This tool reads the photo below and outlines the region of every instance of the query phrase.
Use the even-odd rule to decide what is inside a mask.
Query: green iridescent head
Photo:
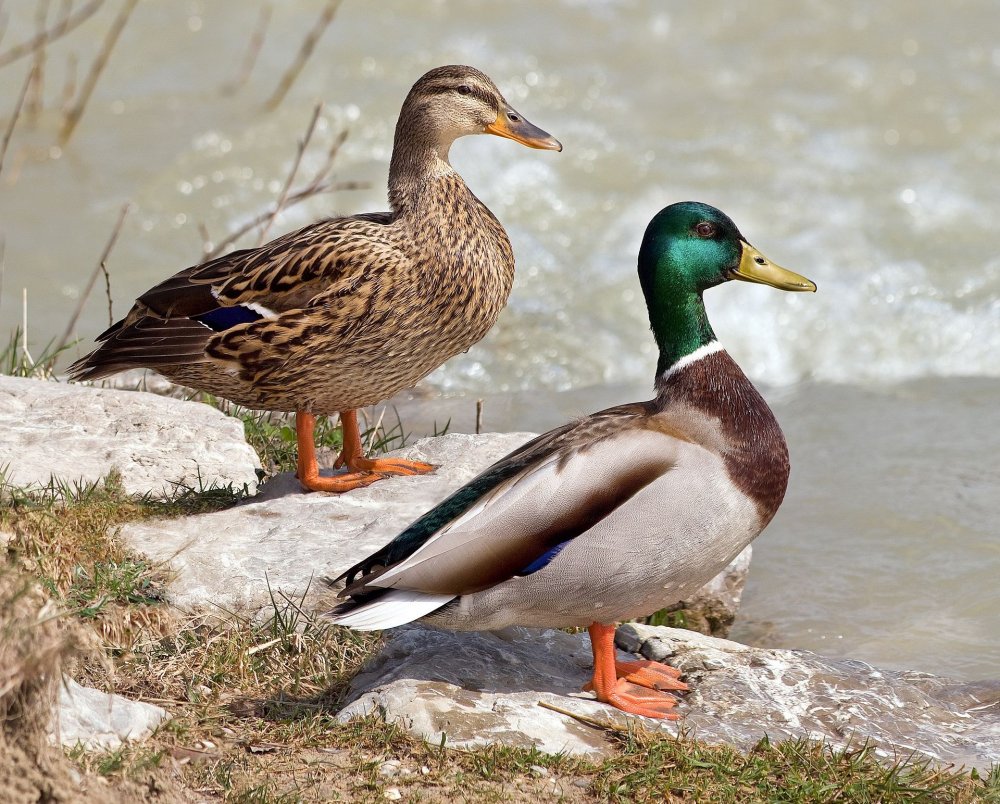
[[[732,279],[765,284],[787,291],[816,291],[816,285],[808,279],[772,263],[748,243],[732,220],[717,208],[699,202],[681,202],[666,207],[653,218],[647,227],[639,253],[638,271],[653,330],[660,348],[660,373],[681,358],[715,339],[704,308],[702,293],[707,289]]]

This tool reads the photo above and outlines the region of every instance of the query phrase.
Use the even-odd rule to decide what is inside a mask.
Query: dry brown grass
[[[108,790],[100,776],[74,778],[72,766],[60,749],[49,744],[48,734],[63,667],[85,646],[94,647],[95,640],[76,622],[62,614],[34,580],[5,563],[0,563],[0,802],[36,801],[61,802],[123,800]]]

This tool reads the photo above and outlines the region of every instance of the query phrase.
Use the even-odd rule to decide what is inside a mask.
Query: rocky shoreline
[[[67,482],[92,481],[116,471],[129,494],[169,495],[178,488],[244,487],[253,497],[219,512],[125,525],[120,535],[134,551],[172,568],[168,602],[188,612],[216,608],[254,613],[276,592],[322,610],[333,593],[324,581],[381,545],[426,508],[528,438],[529,434],[449,435],[420,441],[396,454],[441,465],[434,475],[389,480],[339,497],[301,493],[293,476],[281,474],[258,487],[259,461],[244,439],[241,424],[208,406],[147,393],[0,377],[0,463],[9,485],[45,487],[53,476]],[[985,769],[1000,755],[1000,682],[961,683],[925,674],[883,671],[861,662],[829,659],[804,651],[758,649],[688,631],[631,624],[619,630],[619,647],[652,658],[668,658],[686,673],[693,689],[678,709],[686,717],[676,725],[643,720],[645,726],[677,733],[678,728],[704,741],[750,749],[761,737],[822,739],[837,747],[869,739],[885,757],[919,756]],[[499,634],[454,634],[413,627],[389,632],[385,646],[355,679],[340,719],[378,711],[433,742],[466,747],[494,741],[598,757],[609,750],[603,731],[540,705],[540,700],[577,715],[620,726],[626,717],[597,703],[579,690],[586,678],[589,653],[586,634],[513,630]],[[685,606],[690,622],[701,622],[703,629],[724,635],[735,616],[749,563],[749,551]]]

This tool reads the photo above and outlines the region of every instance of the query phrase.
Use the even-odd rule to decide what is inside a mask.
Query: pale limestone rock
[[[1000,753],[1000,682],[963,683],[918,673],[879,670],[863,662],[829,659],[804,651],[758,649],[684,630],[627,624],[619,629],[619,644],[647,655],[668,656],[693,689],[677,706],[684,719],[674,722],[636,718],[642,726],[675,734],[681,729],[703,741],[748,750],[766,734],[773,741],[796,737],[824,740],[837,747],[870,739],[887,760],[916,752],[935,760],[987,769]],[[591,654],[587,635],[513,628],[501,633],[454,633],[411,626],[389,632],[386,646],[354,681],[340,720],[377,712],[431,742],[469,748],[496,741],[595,757],[611,751],[601,731],[538,705],[540,700],[583,716],[624,725],[629,716],[588,698],[579,690],[591,674]]]
[[[145,739],[160,725],[170,717],[162,708],[147,703],[130,700],[119,695],[105,693],[96,689],[82,686],[68,678],[60,687],[59,698],[50,735],[50,740],[71,748],[81,743],[89,750],[115,750],[125,741],[135,741]]]
[[[207,405],[149,394],[0,376],[0,467],[6,467],[7,482],[24,486],[47,484],[52,476],[67,482],[96,481],[116,469],[127,493],[170,496],[180,487],[205,488],[230,485],[256,491],[259,459],[244,437],[242,422]]]
[[[530,439],[530,433],[475,435],[454,434],[422,440],[392,455],[429,462],[439,467],[432,475],[390,478],[346,494],[304,493],[294,475],[284,473],[265,484],[257,498],[223,511],[183,518],[128,524],[122,530],[123,539],[134,549],[157,561],[168,562],[177,574],[167,590],[171,602],[186,609],[217,606],[227,609],[253,610],[267,603],[271,589],[299,598],[307,588],[319,589],[323,577],[334,577],[385,544],[412,521],[497,459]]]

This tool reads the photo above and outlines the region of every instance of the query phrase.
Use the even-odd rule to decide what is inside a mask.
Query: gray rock
[[[162,708],[147,703],[132,701],[117,694],[108,694],[96,689],[82,686],[68,678],[60,687],[59,699],[50,736],[51,741],[70,748],[82,743],[89,750],[103,749],[112,750],[117,748],[125,741],[136,741],[146,738],[160,725],[170,717]]]
[[[560,631],[513,628],[494,633],[455,633],[412,626],[389,632],[386,646],[353,681],[346,706],[337,716],[342,722],[377,712],[433,744],[464,748],[497,742],[555,753],[564,752],[597,758],[613,753],[601,731],[538,705],[540,701],[582,714],[601,716],[604,708],[580,690],[590,677],[591,655],[588,639]]]
[[[188,609],[206,605],[242,610],[259,608],[268,601],[271,590],[299,598],[308,587],[318,592],[322,577],[334,577],[390,540],[417,517],[496,460],[531,438],[529,433],[471,435],[458,433],[424,440],[391,454],[439,465],[435,474],[413,477],[390,478],[344,495],[304,493],[292,473],[281,474],[264,485],[256,498],[225,511],[185,518],[128,524],[121,531],[129,546],[156,561],[168,562],[177,573],[168,591],[172,603]],[[729,623],[736,610],[749,562],[749,549],[713,582],[714,593],[700,593],[697,602],[685,603],[685,613],[729,611]]]
[[[0,376],[0,467],[6,467],[7,481],[19,485],[47,484],[52,476],[65,481],[96,481],[114,470],[120,473],[125,491],[131,494],[171,495],[179,487],[248,486],[251,493],[256,490],[259,459],[244,438],[242,423],[207,405],[149,394]]]
[[[870,739],[883,757],[909,756],[913,751],[938,761],[987,769],[1000,753],[1000,682],[963,683],[919,673],[883,671],[861,662],[829,659],[804,651],[758,649],[684,630],[638,625],[621,626],[619,642],[644,649],[651,641],[659,644],[648,652],[668,652],[692,689],[677,707],[683,719],[675,722],[636,718],[645,727],[677,734],[680,728],[701,741],[748,750],[765,735],[774,740],[801,737],[824,740],[837,747]],[[469,748],[496,741],[594,757],[610,752],[602,731],[540,706],[542,701],[583,716],[624,726],[631,717],[594,701],[579,690],[591,673],[591,654],[587,635],[514,628],[497,634],[452,633],[413,626],[389,632],[387,645],[354,681],[341,721],[377,711],[431,742]]]

